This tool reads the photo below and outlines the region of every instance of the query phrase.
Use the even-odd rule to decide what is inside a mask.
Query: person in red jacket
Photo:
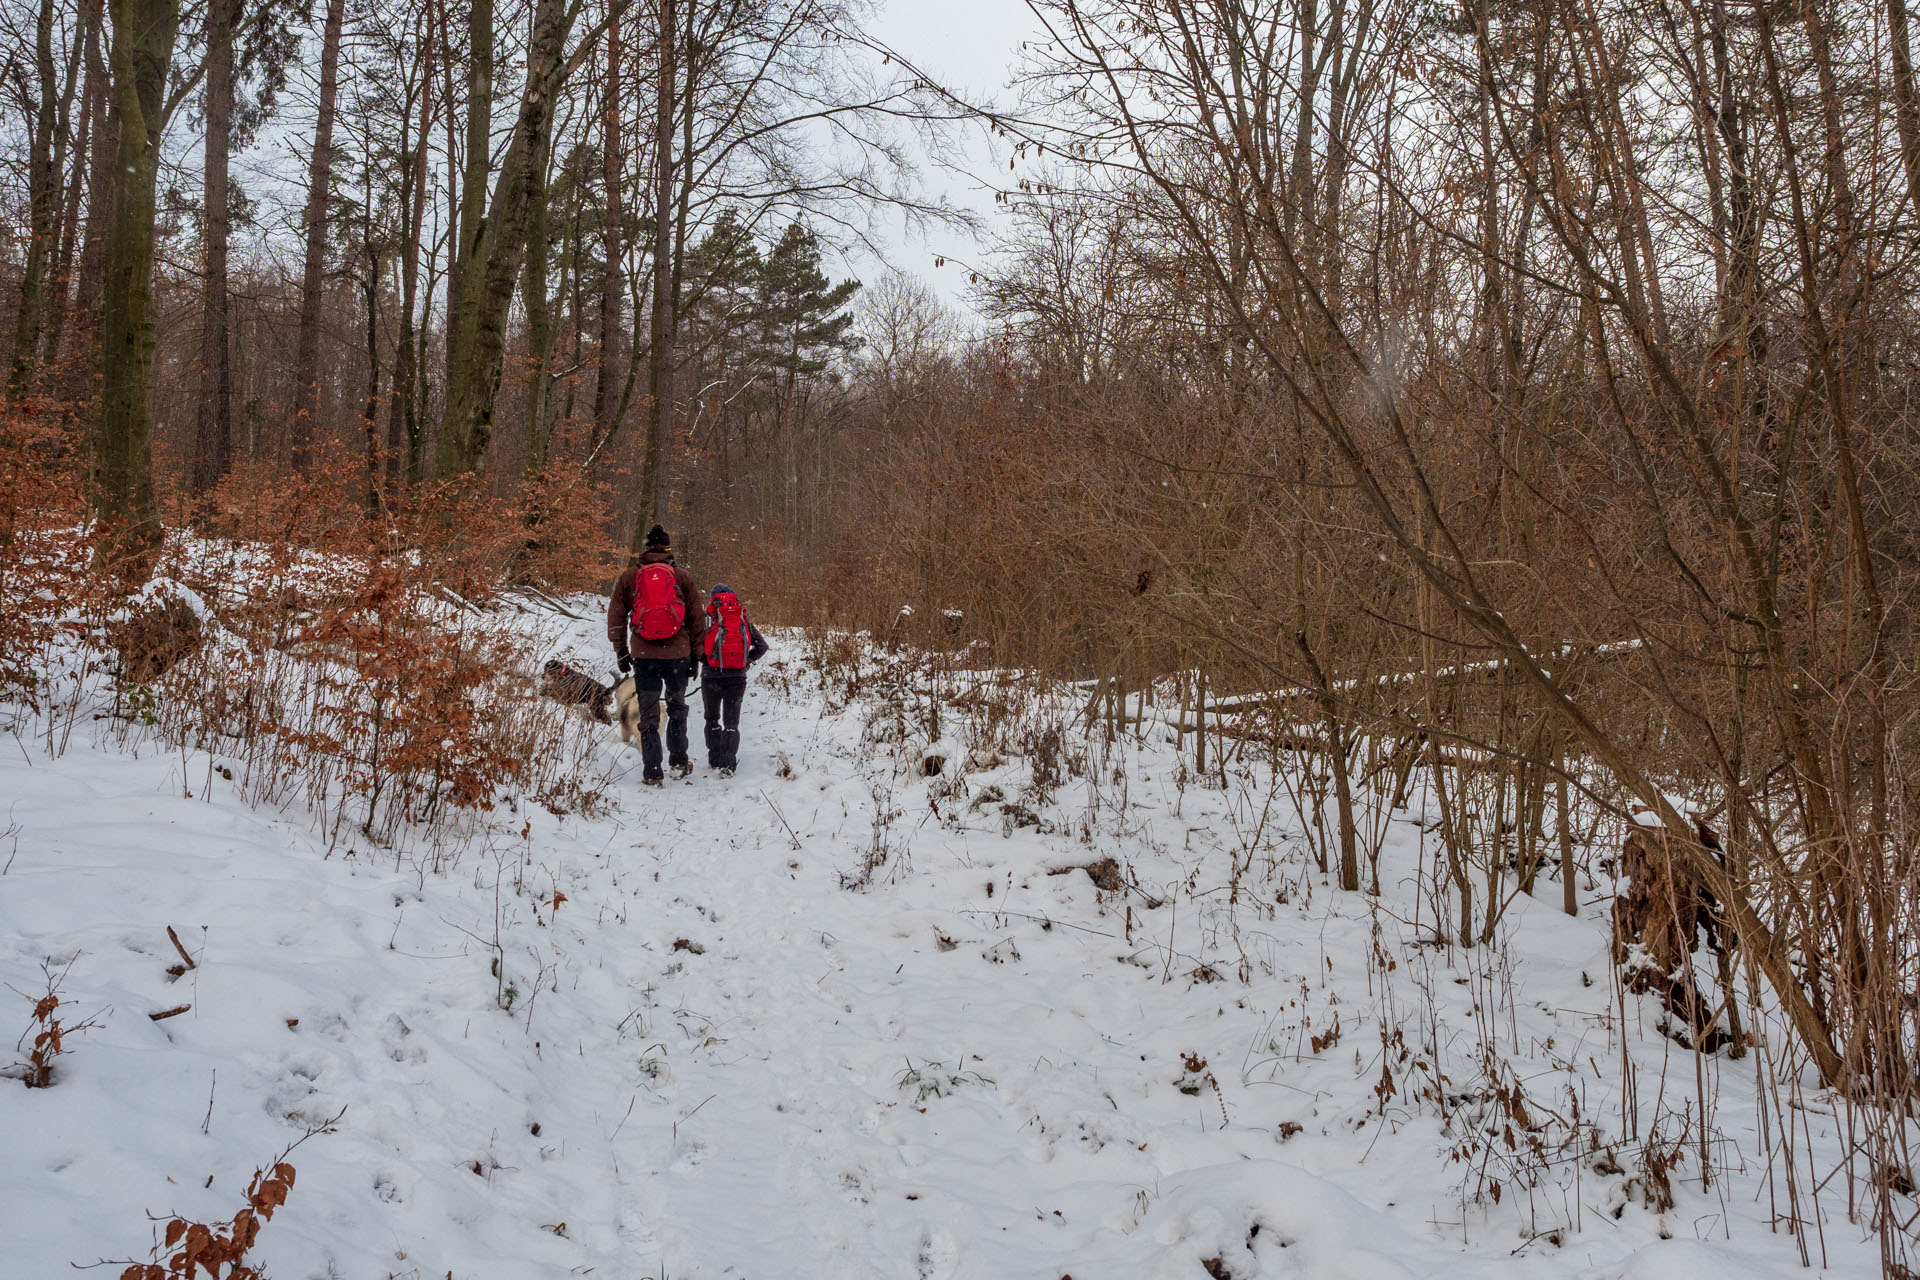
[[[706,622],[700,592],[689,573],[675,564],[668,533],[656,523],[645,536],[645,550],[634,567],[622,572],[612,589],[606,626],[620,672],[633,674],[638,708],[645,784],[657,786],[663,783],[659,706],[663,698],[667,706],[666,764],[681,778],[689,772],[686,690],[700,654]]]
[[[737,765],[740,736],[738,725],[750,665],[766,653],[768,645],[746,614],[737,594],[723,582],[714,586],[709,597],[705,635],[701,651],[704,664],[701,681],[705,715],[705,738],[710,765],[724,778],[732,775]]]

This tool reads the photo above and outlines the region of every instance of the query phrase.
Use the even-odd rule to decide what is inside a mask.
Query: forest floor
[[[298,1179],[255,1252],[277,1280],[628,1278],[1135,1278],[1786,1277],[1811,1264],[1855,1277],[1877,1270],[1874,1242],[1848,1221],[1833,1103],[1810,1087],[1788,1089],[1797,1179],[1767,1157],[1781,1111],[1759,1094],[1766,1053],[1698,1060],[1655,1030],[1656,1009],[1618,991],[1608,961],[1608,881],[1581,883],[1579,917],[1561,915],[1557,880],[1511,900],[1495,947],[1434,943],[1431,850],[1419,798],[1384,824],[1378,897],[1333,888],[1264,765],[1237,759],[1202,776],[1161,729],[1101,747],[1073,734],[994,743],[948,702],[941,736],[925,731],[939,694],[840,679],[792,632],[754,675],[738,776],[701,768],[654,791],[611,729],[595,755],[611,804],[591,817],[504,806],[462,847],[365,848],[300,812],[250,809],[207,756],[81,724],[59,753],[17,722],[0,756],[0,1028],[24,1030],[51,965],[72,1023],[51,1088],[0,1081],[0,1274],[40,1280],[98,1260],[146,1259],[161,1217],[230,1220],[251,1174],[309,1128],[334,1122],[290,1155]],[[596,668],[605,646],[590,598],[550,644]],[[1805,1232],[1774,1226],[1796,1198]]]

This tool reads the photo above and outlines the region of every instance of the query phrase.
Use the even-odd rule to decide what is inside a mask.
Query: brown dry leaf
[[[286,1183],[278,1179],[271,1179],[262,1185],[253,1198],[254,1207],[260,1211],[263,1217],[270,1218],[274,1210],[284,1204],[289,1189]]]

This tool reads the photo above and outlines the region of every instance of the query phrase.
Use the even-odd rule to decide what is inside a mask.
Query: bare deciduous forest
[[[1848,1213],[1878,1235],[1886,1275],[1912,1275],[1914,1106],[1920,1102],[1920,405],[1920,104],[1905,0],[1421,3],[1414,0],[1030,0],[1049,38],[1029,45],[1005,101],[973,101],[865,35],[862,9],[833,0],[324,0],[0,0],[0,359],[8,371],[0,433],[0,634],[28,652],[45,592],[94,593],[103,616],[156,572],[170,529],[274,547],[395,557],[447,592],[602,590],[656,519],[775,621],[1074,685],[1080,733],[1111,740],[1165,701],[1199,778],[1245,756],[1291,762],[1317,813],[1316,859],[1345,893],[1378,893],[1381,821],[1423,777],[1439,806],[1427,928],[1438,946],[1491,945],[1515,893],[1574,902],[1593,845],[1619,864],[1618,980],[1662,1002],[1670,1035],[1698,1054],[1763,1059],[1788,1164],[1799,1090],[1823,1090],[1849,1116]],[[973,130],[1011,157],[962,309],[910,274],[845,275],[840,251],[915,225],[968,223],[924,179]],[[42,534],[78,527],[89,560],[47,565]],[[1805,1245],[1810,1218],[1783,1200],[1778,1220]],[[0,679],[30,689],[31,662],[4,657]]]

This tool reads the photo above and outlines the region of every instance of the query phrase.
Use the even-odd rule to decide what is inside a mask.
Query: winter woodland
[[[1915,1276],[1920,1244],[1920,103],[1906,0],[1026,0],[1033,34],[965,84],[883,36],[904,0],[0,0],[0,1108],[2,1272],[157,1280],[795,1277],[952,1278]],[[699,597],[728,583],[770,646],[745,678],[737,772],[707,765],[696,688],[690,774],[645,786],[608,603],[658,524]]]

